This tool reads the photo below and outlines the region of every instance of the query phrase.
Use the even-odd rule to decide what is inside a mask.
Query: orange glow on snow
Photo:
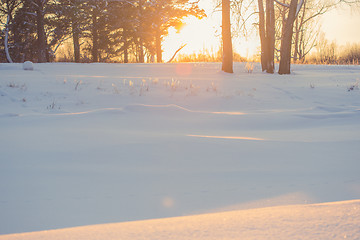
[[[196,135],[188,134],[190,135],[186,135],[190,137],[206,138],[223,139],[241,140],[246,140],[259,141],[263,141],[266,139],[258,138],[249,137],[237,136],[217,136],[201,135]]]
[[[190,64],[177,64],[176,67],[176,72],[178,75],[185,76],[190,75],[192,72],[192,65]]]
[[[212,112],[210,113],[215,114],[230,115],[246,115],[246,113],[240,112]]]
[[[163,207],[168,208],[170,208],[174,207],[175,203],[174,199],[170,197],[166,197],[162,199],[162,203]]]

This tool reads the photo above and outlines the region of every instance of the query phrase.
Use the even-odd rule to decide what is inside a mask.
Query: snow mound
[[[294,205],[235,211],[191,216],[151,220],[97,225],[38,232],[8,235],[0,236],[0,240],[15,240],[19,239],[24,240],[47,239],[58,240],[62,239],[75,240],[89,240],[102,239],[111,240],[119,239],[126,240],[149,239],[166,240],[171,239],[175,240],[202,239],[213,240],[222,239],[274,239],[278,240],[299,239],[360,239],[360,233],[359,229],[360,223],[360,200],[346,201],[320,204],[302,205]]]
[[[23,69],[26,70],[30,70],[30,71],[34,70],[33,63],[30,61],[25,61],[23,64]]]
[[[123,108],[128,112],[157,113],[173,113],[171,114],[177,113],[182,114],[186,113],[203,114],[224,115],[230,115],[234,116],[241,115],[246,115],[247,113],[236,111],[217,111],[197,110],[191,109],[174,104],[159,105],[139,104],[130,104]]]

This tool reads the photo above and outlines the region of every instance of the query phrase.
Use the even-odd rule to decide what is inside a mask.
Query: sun
[[[219,35],[220,33],[217,28],[221,28],[217,24],[213,22],[211,18],[205,18],[200,20],[194,17],[190,17],[185,20],[183,25],[179,31],[173,28],[169,30],[169,35],[165,37],[163,44],[164,54],[164,60],[170,59],[177,49],[179,49],[182,45],[187,44],[180,52],[182,54],[188,54],[201,52],[205,49],[215,49],[217,50],[220,46],[220,36],[217,36],[217,31]]]
[[[166,61],[170,59],[177,49],[179,49],[182,45],[187,44],[180,52],[180,54],[189,54],[202,52],[206,49],[213,49],[217,51],[221,45],[221,13],[219,12],[214,13],[213,8],[213,0],[199,0],[199,7],[205,10],[207,17],[200,19],[192,16],[184,19],[184,23],[180,30],[172,29],[169,30],[169,35],[165,37],[163,44],[164,56],[164,60]]]
[[[169,31],[169,35],[165,37],[163,44],[163,51],[164,61],[168,61],[173,55],[182,45],[187,44],[179,53],[184,54],[200,53],[206,50],[210,52],[217,52],[221,46],[221,11],[213,11],[213,2],[208,0],[201,0],[198,5],[204,9],[207,15],[208,16],[202,19],[198,19],[195,17],[189,17],[184,20],[184,23],[179,30],[172,28]],[[233,38],[233,46],[234,52],[238,53],[242,56],[248,58],[252,58],[256,53],[260,44],[257,36],[246,39],[240,38]]]

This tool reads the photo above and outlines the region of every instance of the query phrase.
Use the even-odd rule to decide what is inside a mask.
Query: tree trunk
[[[124,63],[128,63],[129,62],[128,58],[129,60],[128,55],[128,43],[126,37],[124,40],[124,50],[123,54],[124,58]]]
[[[258,0],[259,14],[259,32],[261,47],[261,61],[262,71],[266,71],[267,67],[267,53],[266,49],[267,49],[266,43],[267,43],[266,39],[265,24],[265,15],[264,11],[263,2],[262,0]]]
[[[291,46],[293,33],[293,29],[294,21],[296,16],[297,4],[297,0],[291,0],[290,7],[283,34],[282,35],[280,54],[279,74],[290,74],[291,56]]]
[[[139,38],[139,50],[138,48],[139,54],[139,61],[140,63],[144,63],[145,62],[144,55],[144,48],[143,37],[144,35],[143,30],[144,32],[143,23],[144,20],[143,15],[143,4],[142,0],[139,0],[139,29],[140,33]]]
[[[140,38],[139,53],[139,63],[143,63],[145,62],[144,51],[144,46],[141,38]]]
[[[299,58],[299,35],[300,31],[299,26],[299,18],[296,18],[295,21],[295,33],[294,50],[294,61],[297,61]]]
[[[38,62],[41,63],[45,62],[47,61],[47,57],[46,50],[47,48],[44,22],[44,4],[41,0],[37,0],[39,1],[36,1],[37,6],[36,11],[37,32],[38,37],[37,41],[38,47]]]
[[[72,26],[73,41],[74,51],[74,59],[76,63],[79,63],[80,61],[80,50],[79,35],[80,35],[79,33],[77,23],[76,25],[73,21]]]
[[[307,1],[304,1],[303,6],[302,17],[301,15],[299,26],[297,30],[298,31],[298,35],[297,52],[296,51],[297,56],[297,60],[304,61],[305,48],[304,31],[304,24],[306,7]],[[296,18],[297,19],[298,19],[297,15]]]
[[[9,51],[8,43],[9,31],[8,25],[10,21],[10,13],[8,13],[7,20],[5,27],[5,37],[4,41],[6,57],[8,62],[11,63],[13,63],[13,59],[12,61]]]
[[[128,58],[129,60],[128,55],[128,50],[127,45],[124,50],[124,63],[128,63],[129,62]]]
[[[259,10],[259,31],[261,46],[261,59],[262,71],[266,71],[268,73],[274,73],[274,60],[275,38],[275,17],[274,4],[273,0],[266,0],[266,23],[265,20],[265,13],[263,4],[263,0],[258,0]]]
[[[230,12],[230,0],[222,0],[222,32],[223,50],[222,71],[229,73],[233,73],[233,55],[232,46],[231,33]]]
[[[266,0],[266,38],[267,42],[266,47],[267,48],[266,52],[267,58],[266,57],[267,62],[266,71],[269,73],[274,73],[274,59],[275,39],[275,15],[274,4],[274,0]]]
[[[98,52],[98,37],[97,20],[97,15],[95,10],[93,8],[92,13],[92,20],[93,24],[92,29],[92,39],[93,43],[92,52],[92,62],[98,62],[99,59],[98,58],[99,53]]]
[[[156,31],[155,41],[156,49],[157,63],[161,63],[162,61],[162,55],[161,40],[160,31],[158,28]]]

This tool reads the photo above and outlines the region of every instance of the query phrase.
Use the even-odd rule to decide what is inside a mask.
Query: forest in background
[[[197,3],[184,0],[84,0],[1,0],[1,7],[2,34],[1,43],[1,62],[21,62],[29,60],[36,62],[47,62],[56,60],[57,51],[63,44],[70,41],[72,45],[72,61],[77,62],[145,62],[153,61],[162,62],[162,42],[170,27],[181,28],[183,18],[191,15],[200,18],[205,17],[205,12],[198,7]]]
[[[163,62],[162,51],[162,42],[167,35],[170,27],[180,30],[184,19],[189,16],[206,17],[204,10],[199,8],[198,1],[181,0],[23,0],[1,0],[0,17],[1,23],[0,62],[23,62],[29,60],[35,62],[65,61],[70,62],[118,62],[122,63],[135,62]],[[328,11],[342,4],[355,4],[359,1],[323,0],[298,0],[296,15],[293,23],[291,41],[291,61],[299,63],[342,64],[358,64],[360,56],[360,44],[354,44],[343,47],[338,46],[335,42],[328,42],[321,31],[320,17]],[[263,39],[257,55],[248,60],[237,53],[233,53],[233,60],[242,62],[251,61],[264,61],[264,49],[272,48],[274,62],[280,62],[281,43],[289,14],[290,0],[234,0],[230,2],[233,41],[239,41],[243,38],[255,33]],[[223,58],[223,53],[221,48],[215,50],[211,49],[191,54],[178,54],[174,61],[179,62],[221,62]],[[214,2],[214,11],[221,11],[222,2]],[[273,25],[273,33],[269,33],[269,23]],[[273,35],[273,39],[269,39],[269,35]]]
[[[318,41],[314,46],[311,53],[307,57],[300,60],[294,60],[293,59],[294,63],[305,64],[328,64],[337,65],[341,64],[352,65],[360,65],[360,43],[346,44],[348,45],[342,46],[338,45],[335,41],[329,41],[324,38],[324,42]],[[183,54],[179,53],[177,57],[174,60],[174,62],[222,62],[222,54],[221,49],[214,51],[214,49],[205,49],[196,53],[188,54]],[[233,58],[234,62],[260,62],[260,49],[257,54],[249,58],[244,57],[239,54],[235,52]],[[67,61],[72,61],[70,56]],[[275,62],[279,62],[276,59]]]

